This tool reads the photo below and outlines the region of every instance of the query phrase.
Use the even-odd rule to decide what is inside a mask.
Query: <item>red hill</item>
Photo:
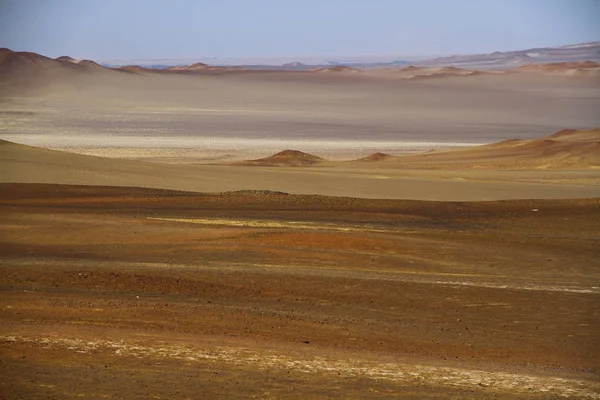
[[[285,150],[271,156],[259,159],[246,161],[238,164],[248,165],[271,166],[307,166],[321,163],[325,161],[323,158],[296,150]]]

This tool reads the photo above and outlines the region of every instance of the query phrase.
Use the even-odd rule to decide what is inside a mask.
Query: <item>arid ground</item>
[[[520,201],[469,203],[354,199],[252,192],[210,195],[142,189],[77,186],[9,184],[2,186],[2,376],[2,392],[11,397],[37,398],[90,397],[164,398],[259,397],[325,398],[470,397],[597,397],[598,391],[600,312],[599,248],[600,204],[599,200]]]
[[[0,399],[199,399],[230,398],[296,399],[489,398],[600,398],[600,137],[598,67],[580,65],[479,73],[439,69],[364,72],[349,70],[289,71],[246,71],[209,68],[161,72],[132,68],[116,71],[92,64],[53,60],[3,51],[0,55],[0,300]]]

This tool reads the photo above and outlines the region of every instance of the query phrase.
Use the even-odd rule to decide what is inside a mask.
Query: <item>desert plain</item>
[[[356,398],[600,398],[600,66],[594,63],[571,63],[491,71],[415,67],[368,71],[340,68],[299,71],[262,71],[202,66],[159,71],[133,67],[109,69],[91,62],[3,50],[0,54],[0,394],[5,398],[41,399]]]

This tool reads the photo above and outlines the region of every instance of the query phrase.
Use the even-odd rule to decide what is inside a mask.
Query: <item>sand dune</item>
[[[204,151],[212,157],[199,157],[193,162],[213,162],[224,154],[233,154],[232,159],[254,159],[244,165],[170,165],[83,156],[2,144],[2,181],[137,186],[205,192],[236,190],[271,190],[294,193],[376,198],[403,198],[441,200],[482,200],[487,199],[584,197],[597,196],[597,138],[591,133],[548,138],[531,142],[515,141],[452,152],[431,152],[415,156],[369,157],[361,162],[338,163],[295,154],[258,158],[287,147],[333,159],[355,159],[376,151],[398,155],[404,143],[414,143],[410,151],[436,148],[432,143],[448,143],[447,147],[492,142],[516,136],[531,140],[568,120],[573,127],[597,126],[597,92],[587,79],[573,79],[534,73],[486,74],[465,80],[460,76],[426,82],[402,80],[403,75],[416,73],[464,74],[470,71],[457,68],[428,68],[407,67],[405,71],[362,71],[358,74],[332,73],[321,74],[302,71],[250,71],[222,74],[212,72],[211,67],[194,71],[157,71],[128,66],[118,71],[83,61],[77,63],[65,58],[56,60],[34,54],[0,51],[0,81],[15,90],[2,90],[4,111],[0,115],[1,131],[8,140],[54,147],[73,148],[87,144],[127,149],[126,153],[168,147],[171,152],[194,150]],[[38,95],[30,95],[26,88],[38,88],[59,82],[67,88],[62,91],[48,90]],[[243,146],[261,148],[263,152],[240,157]],[[536,171],[560,171],[542,175]],[[430,172],[451,169],[453,173]],[[264,137],[277,139],[266,144]]]
[[[393,166],[404,168],[477,168],[515,169],[524,168],[552,168],[556,169],[571,168],[600,168],[600,128],[588,130],[579,130],[567,129],[559,131],[547,137],[529,140],[511,139],[496,143],[448,151],[436,151],[419,154],[402,156],[394,156],[380,152],[350,162],[385,162],[387,166]],[[263,166],[305,166],[323,163],[328,161],[320,157],[294,150],[285,150],[269,157],[234,163],[230,165]]]
[[[177,66],[171,67],[164,69],[167,71],[189,71],[200,70],[205,69],[209,67],[209,65],[204,63],[198,62],[199,63],[195,63],[183,66]]]
[[[422,154],[389,158],[388,161],[395,161],[397,167],[406,168],[432,168],[441,169],[470,168],[507,169],[529,169],[600,168],[600,128],[588,130],[563,130],[544,138],[528,140],[511,139],[497,143],[450,151],[431,152]]]
[[[585,77],[600,77],[600,64],[592,61],[587,61],[583,62],[565,62],[541,64],[531,64],[522,66],[516,69],[516,71],[523,72],[534,72],[546,74]]]
[[[118,70],[131,73],[138,74],[153,73],[160,72],[160,71],[153,69],[144,68],[136,65],[130,65],[126,66],[123,66],[118,68]]]
[[[597,62],[600,57],[600,42],[593,42],[557,47],[535,48],[522,50],[503,52],[498,51],[488,54],[457,55],[421,61],[423,65],[434,66],[457,66],[474,69],[483,69],[487,70],[511,68],[518,66],[529,64],[538,64],[562,62],[566,61],[577,62],[581,62],[591,58]]]
[[[2,141],[0,145],[0,182],[76,184],[157,188],[198,192],[218,192],[248,190],[266,190],[297,194],[314,194],[351,197],[451,201],[557,198],[580,198],[600,196],[597,173],[584,171],[561,171],[552,173],[529,171],[497,171],[475,174],[470,169],[466,172],[432,173],[426,171],[434,166],[421,162],[417,169],[398,168],[408,163],[394,161],[344,163],[340,162],[291,167],[253,166],[166,164],[89,156],[43,149]],[[439,161],[433,165],[441,166]]]
[[[91,60],[76,60],[68,56],[64,56],[54,59],[30,52],[14,52],[6,49],[0,53],[0,86],[4,95],[18,96],[26,93],[29,94],[68,88],[77,90],[79,80],[88,77],[102,77],[106,75],[114,74],[121,71],[104,67]]]
[[[561,71],[559,70],[578,69],[583,69],[587,68],[592,69],[600,68],[600,63],[595,62],[591,61],[584,61],[582,62],[560,62],[556,63],[536,64],[529,64],[522,66],[516,69],[523,70],[546,70],[550,71],[554,70]]]
[[[389,160],[394,158],[394,156],[380,152],[377,152],[370,155],[360,159],[359,159],[355,161],[368,162],[375,162]]]
[[[70,62],[76,64],[77,64],[81,61],[76,59],[75,59],[69,56],[59,56],[61,57],[57,57],[56,60],[61,61],[65,61]]]
[[[80,72],[84,69],[76,63],[71,62],[70,60],[60,59],[55,60],[32,52],[14,52],[5,48],[0,54],[0,81],[4,82],[10,79],[27,78],[31,78],[37,75],[46,75],[54,72],[66,70],[73,73]]]
[[[263,166],[307,166],[321,163],[325,161],[323,158],[296,150],[285,150],[264,158],[233,163],[232,165]]]
[[[26,80],[35,80],[36,85],[47,84],[52,84],[51,80],[62,79],[67,79],[74,74],[89,72],[107,72],[112,71],[144,74],[153,72],[164,74],[211,74],[226,72],[236,72],[241,73],[258,72],[239,67],[229,67],[213,66],[200,62],[182,66],[176,66],[163,69],[151,69],[132,65],[115,68],[107,68],[89,60],[78,60],[68,56],[62,56],[54,59],[30,52],[15,52],[4,48],[0,50],[0,84],[5,86],[21,84]],[[292,63],[282,66],[283,70],[277,72],[289,72],[303,75],[307,73],[359,73],[361,79],[368,78],[400,78],[410,80],[419,80],[433,78],[477,76],[487,74],[495,75],[510,72],[523,72],[570,76],[598,77],[600,73],[600,64],[592,61],[583,62],[567,62],[525,65],[515,69],[486,71],[460,68],[452,66],[408,66],[400,68],[388,69],[359,70],[351,67],[340,65],[323,68],[303,68],[308,67],[300,63]],[[343,76],[352,74],[339,74]]]
[[[340,66],[334,66],[325,68],[321,68],[313,70],[313,72],[326,72],[324,73],[331,72],[335,73],[342,72],[349,72],[353,73],[362,72],[358,70],[358,69],[346,66],[338,65]]]
[[[383,71],[388,72],[407,80],[418,80],[432,78],[463,77],[476,76],[486,74],[497,74],[499,71],[478,71],[465,69],[454,67],[422,67],[410,65],[409,66],[397,69],[388,69]]]
[[[407,79],[416,80],[434,78],[462,77],[476,76],[480,75],[485,74],[485,72],[477,71],[468,71],[464,70],[459,72],[445,72],[437,70],[438,71],[425,72],[421,74],[416,74],[410,77],[404,78]]]
[[[461,68],[451,66],[441,67],[415,66],[411,65],[403,68],[382,70],[387,72],[391,72],[401,76],[405,79],[412,80],[417,80],[433,78],[464,77],[468,77],[486,75],[499,75],[517,73],[533,73],[549,75],[558,75],[568,77],[595,77],[600,76],[600,64],[592,61],[587,61],[583,62],[569,62],[528,64],[515,68],[509,68],[490,70],[485,70]],[[373,75],[379,71],[372,71]]]
[[[14,52],[8,49],[3,49],[0,53],[0,79],[5,81],[12,78],[20,78],[27,77],[32,78],[36,75],[49,76],[54,72],[60,71],[73,73],[94,70],[110,71],[110,69],[102,66],[91,60],[76,60],[68,56],[64,56],[54,59],[30,52]]]

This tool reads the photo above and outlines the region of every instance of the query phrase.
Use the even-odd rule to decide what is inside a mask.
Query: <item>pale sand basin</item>
[[[397,72],[374,71],[368,74],[283,72],[267,71],[218,75],[137,75],[112,72],[74,76],[64,80],[56,78],[45,87],[0,94],[0,138],[30,145],[97,155],[177,163],[210,162],[217,157],[230,160],[264,157],[287,148],[300,150],[334,160],[358,158],[376,152],[403,153],[445,149],[500,141],[513,138],[530,139],[544,136],[566,127],[583,129],[600,126],[600,86],[596,79],[581,77],[546,76],[533,73],[489,75],[410,81],[400,79],[390,80],[388,76],[398,76]]]

